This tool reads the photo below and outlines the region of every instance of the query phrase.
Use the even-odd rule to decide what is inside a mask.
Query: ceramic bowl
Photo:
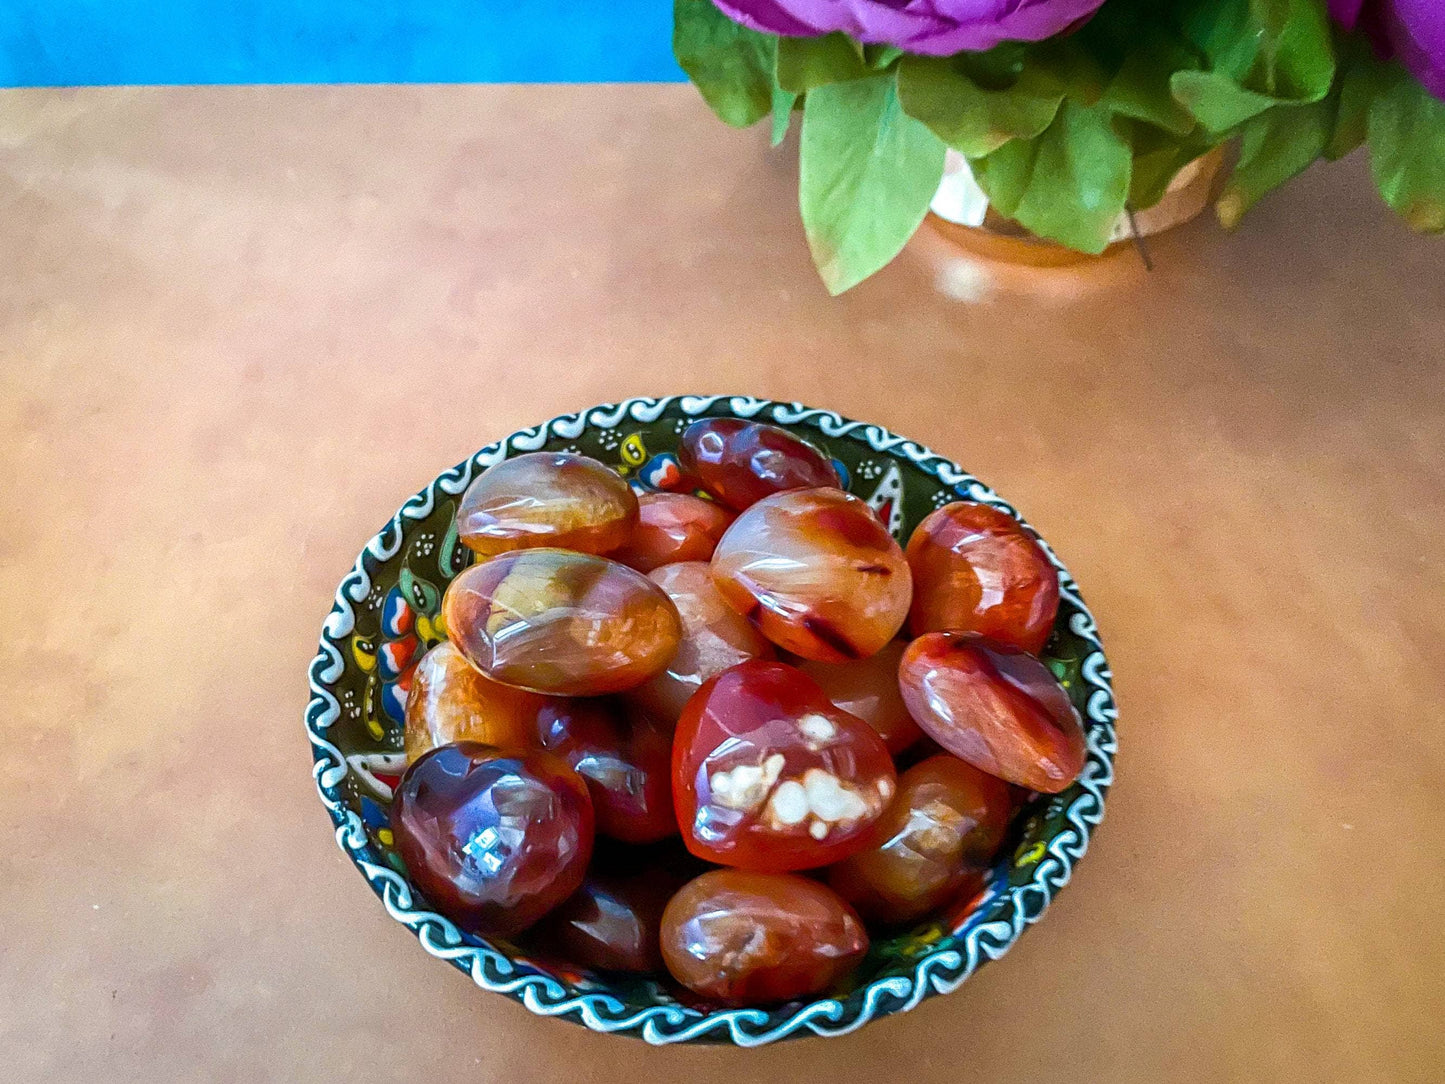
[[[602,405],[513,434],[442,474],[409,499],[363,550],[339,587],[309,671],[310,697],[304,720],[314,752],[313,776],[341,846],[394,919],[410,928],[426,951],[470,975],[478,987],[507,995],[536,1013],[575,1021],[597,1031],[638,1036],[651,1043],[720,1042],[752,1046],[803,1035],[837,1036],[956,988],[985,961],[999,958],[1042,913],[1069,878],[1102,817],[1115,753],[1115,700],[1095,622],[1069,573],[1059,562],[1062,606],[1044,654],[1086,722],[1088,761],[1077,783],[1061,794],[1037,797],[1024,812],[1014,842],[1002,854],[983,892],[901,932],[877,937],[861,967],[829,996],[772,1007],[714,1008],[682,1000],[662,981],[618,980],[534,958],[513,944],[472,937],[432,910],[411,883],[393,848],[387,813],[393,787],[403,769],[402,736],[403,707],[413,665],[439,637],[436,618],[445,586],[472,559],[452,527],[457,501],[478,472],[506,457],[540,449],[578,451],[613,466],[641,488],[669,488],[680,480],[675,454],[680,432],[697,417],[751,417],[793,430],[834,456],[850,490],[869,501],[900,542],[929,511],[956,499],[986,502],[1016,514],[995,492],[947,459],[875,425],[851,421],[827,411],[745,397],[681,397]]]

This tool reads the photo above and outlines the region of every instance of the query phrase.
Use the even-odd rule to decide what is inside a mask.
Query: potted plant
[[[800,210],[813,258],[830,292],[841,293],[889,263],[919,225],[938,193],[950,152],[991,211],[1031,234],[1082,253],[1099,253],[1118,237],[1120,221],[1159,205],[1171,186],[1238,149],[1210,194],[1220,221],[1232,228],[1258,200],[1320,158],[1335,159],[1367,143],[1374,180],[1384,200],[1420,232],[1445,231],[1445,0],[715,0],[675,0],[674,50],[679,62],[719,118],[745,127],[771,116],[773,144],[781,142],[795,113],[800,113]]]

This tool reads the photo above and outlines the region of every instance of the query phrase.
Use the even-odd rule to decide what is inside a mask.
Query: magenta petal
[[[809,7],[817,5],[800,5],[774,2],[766,0],[713,0],[716,7],[735,22],[760,32],[799,37],[817,36],[829,31],[814,23],[806,21],[794,14],[790,9],[796,7]]]
[[[1386,25],[1390,41],[1399,59],[1434,96],[1445,99],[1445,5],[1439,0],[1396,0],[1386,16]]]
[[[1336,22],[1348,29],[1353,30],[1357,25],[1365,0],[1328,0],[1328,9],[1331,16]]]

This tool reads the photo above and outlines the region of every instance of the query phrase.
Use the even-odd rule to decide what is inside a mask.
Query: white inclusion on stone
[[[769,802],[768,810],[774,823],[784,826],[791,826],[801,823],[809,814],[809,804],[804,786],[795,780],[786,780],[778,785]]]
[[[805,773],[802,782],[811,812],[821,821],[828,825],[845,821],[855,821],[866,815],[870,809],[869,804],[857,793],[844,785],[832,774],[814,767]]]
[[[809,833],[815,840],[823,840],[827,835],[830,827],[822,821],[818,820],[813,820],[809,826]]]
[[[801,717],[798,722],[798,727],[813,749],[833,740],[837,735],[837,729],[834,723],[825,716],[815,713],[810,713]]]
[[[785,762],[783,755],[775,753],[766,758],[761,765],[738,765],[731,769],[714,773],[709,779],[712,801],[727,808],[749,811],[760,808],[767,799],[780,774]]]

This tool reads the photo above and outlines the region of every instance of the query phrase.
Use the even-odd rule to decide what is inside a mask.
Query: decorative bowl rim
[[[1066,885],[1103,817],[1105,796],[1113,780],[1117,712],[1110,673],[1094,618],[1070,573],[1039,534],[989,487],[951,461],[877,425],[849,420],[831,411],[747,396],[638,397],[586,408],[510,434],[444,472],[406,500],[389,522],[368,541],[339,586],[308,672],[310,695],[303,719],[313,750],[313,780],[334,826],[338,845],[363,875],[392,918],[409,928],[429,954],[451,963],[484,989],[505,994],[539,1015],[569,1018],[597,1032],[634,1034],[654,1045],[706,1040],[751,1047],[801,1035],[835,1036],[850,1033],[876,1018],[911,1010],[927,998],[954,991],[983,963],[1001,957],[1044,912],[1055,894]],[[909,973],[883,975],[844,999],[826,998],[776,1009],[750,1007],[703,1010],[672,1003],[636,1008],[603,990],[573,993],[552,977],[459,930],[450,920],[421,906],[407,880],[375,854],[358,813],[347,805],[343,791],[350,764],[326,732],[342,715],[333,688],[347,667],[342,647],[373,584],[366,564],[395,558],[405,540],[407,522],[421,521],[433,511],[438,495],[460,496],[477,472],[512,454],[540,449],[553,435],[572,440],[589,428],[614,429],[625,420],[651,424],[675,403],[685,417],[719,413],[766,420],[786,427],[811,426],[831,438],[864,443],[875,452],[908,461],[964,499],[988,503],[1017,518],[1036,537],[1059,572],[1062,598],[1071,605],[1070,632],[1092,646],[1080,668],[1088,689],[1085,710],[1087,761],[1064,814],[1065,827],[1034,847],[1043,847],[1027,883],[1001,886],[995,875],[954,947],[938,948],[916,959]]]

